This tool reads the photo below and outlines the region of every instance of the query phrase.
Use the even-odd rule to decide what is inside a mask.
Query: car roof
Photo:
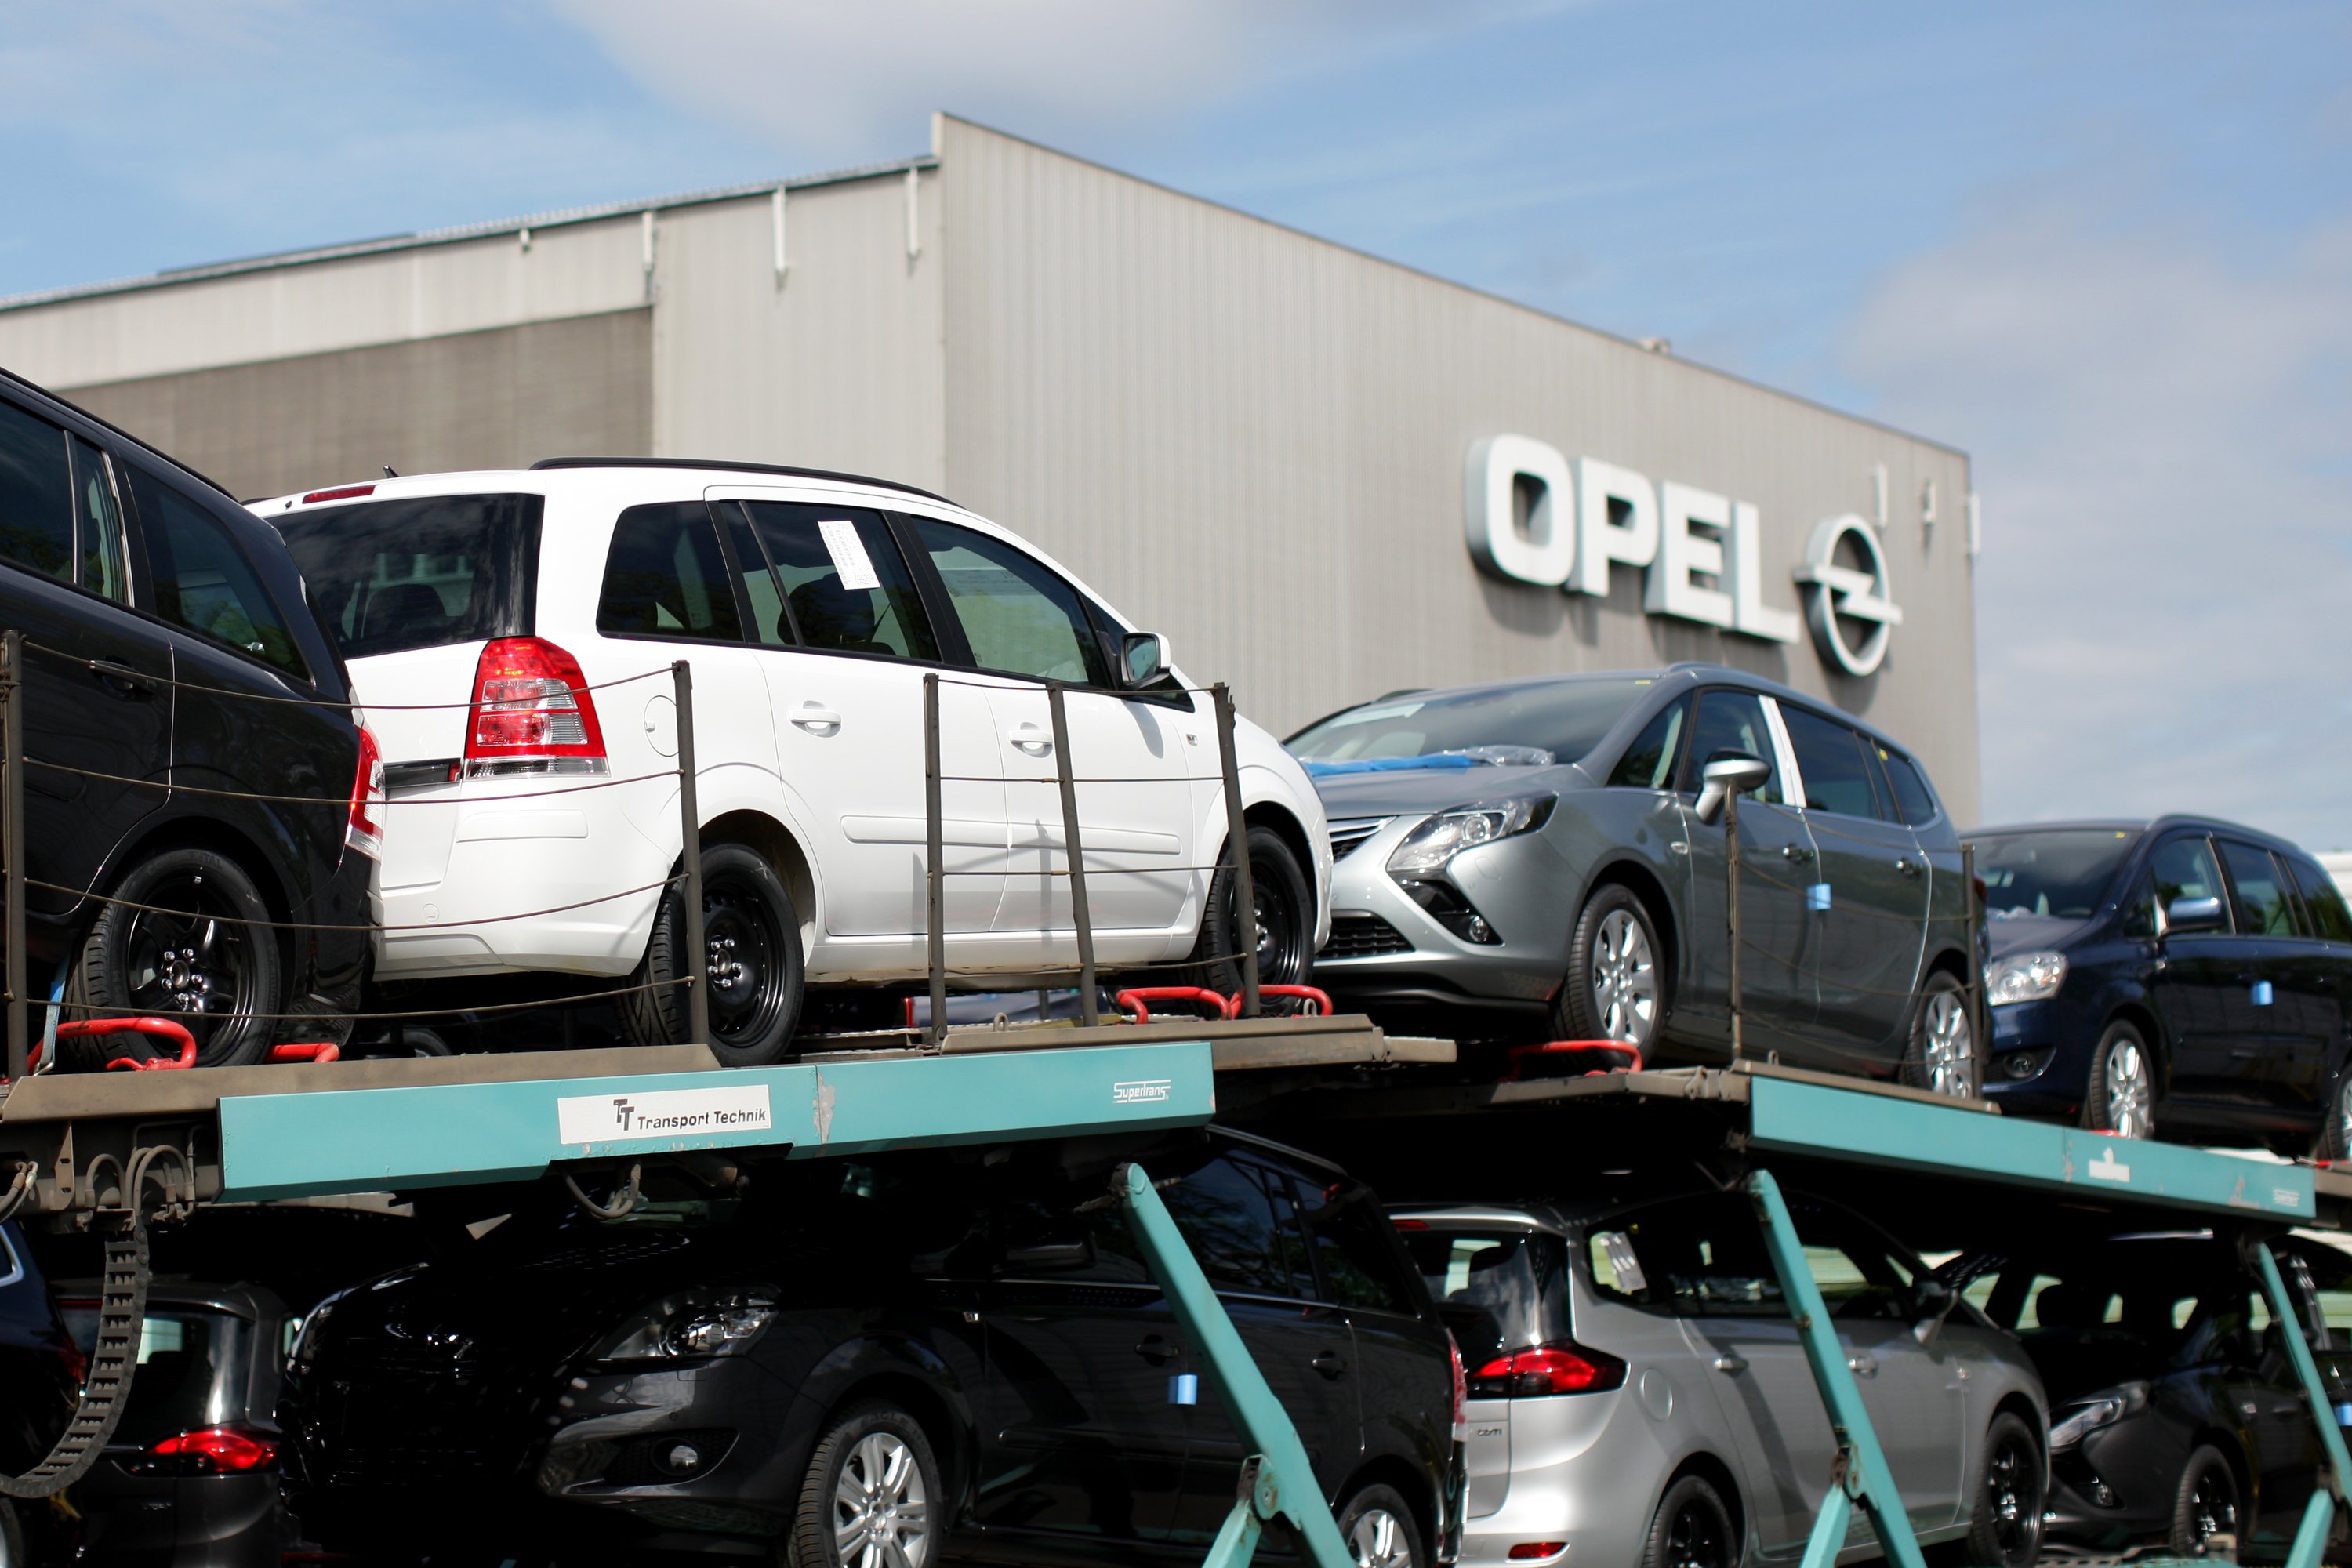
[[[966,510],[929,491],[898,481],[819,468],[699,458],[556,458],[542,459],[524,468],[451,470],[345,479],[245,502],[247,508],[268,519],[309,507],[462,494],[514,493],[556,496],[609,489],[617,479],[663,477],[663,488],[683,495],[726,485],[756,485],[763,479],[788,479],[819,489],[867,493],[879,500],[891,496],[913,497],[964,513]]]
[[[101,429],[155,461],[234,501],[236,498],[227,488],[149,442],[63,396],[0,366],[0,381],[17,393],[61,408]]]
[[[2169,814],[2153,818],[2076,819],[1979,826],[1960,836],[1965,839],[2062,831],[2107,831],[2154,834],[2182,828],[2242,836],[2299,855],[2306,854],[2298,845],[2280,836],[2227,819],[2195,814]]]

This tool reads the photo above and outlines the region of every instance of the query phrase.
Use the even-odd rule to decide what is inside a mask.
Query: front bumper
[[[2079,1110],[2085,1098],[2095,1038],[2084,1038],[2084,1024],[2075,1018],[2063,995],[2041,1001],[2017,1003],[1990,1007],[1991,1037],[1983,1085],[1984,1096],[2014,1113],[2057,1118],[2070,1117]]]
[[[1538,1012],[1548,1005],[1561,984],[1576,909],[1572,894],[1580,879],[1541,833],[1524,834],[1463,852],[1448,865],[1444,880],[1453,894],[1486,922],[1495,940],[1476,942],[1450,928],[1389,873],[1386,862],[1398,843],[1427,814],[1407,814],[1392,819],[1333,865],[1331,900],[1335,940],[1316,958],[1316,984],[1343,1002],[1361,1005],[1430,1004]],[[1361,923],[1367,916],[1382,923],[1386,931]]]

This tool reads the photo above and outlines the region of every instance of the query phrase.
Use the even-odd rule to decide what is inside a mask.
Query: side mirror
[[[1001,1271],[1034,1270],[1045,1271],[1064,1271],[1086,1268],[1094,1261],[1092,1244],[1083,1239],[1071,1242],[1055,1242],[1010,1247],[1002,1254]]]
[[[2223,901],[2218,897],[2185,898],[2173,899],[2166,909],[2166,934],[2179,934],[2225,930],[2228,923]]]
[[[1931,1343],[1944,1322],[1961,1298],[1958,1292],[1942,1280],[1929,1275],[1917,1279],[1913,1287],[1916,1316],[1913,1330],[1914,1338],[1923,1345]]]
[[[1703,786],[1695,809],[1701,822],[1712,825],[1722,814],[1727,798],[1733,795],[1745,795],[1763,785],[1770,777],[1769,764],[1750,753],[1721,750],[1708,759],[1702,771]]]
[[[1168,640],[1157,633],[1131,632],[1122,636],[1119,653],[1120,673],[1123,685],[1131,689],[1147,686],[1167,673],[1170,662]]]

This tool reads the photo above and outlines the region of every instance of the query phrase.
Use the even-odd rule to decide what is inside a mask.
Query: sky
[[[119,0],[111,5],[14,0],[0,6],[0,128],[13,147],[0,209],[0,295],[322,243],[892,159],[927,149],[929,111],[940,108],[1376,253],[1953,444],[1970,452],[1985,523],[1977,582],[1982,779],[1989,821],[2206,810],[2284,833],[2319,851],[2352,847],[2352,689],[2344,648],[2352,589],[2352,9],[2338,4],[2189,5],[2142,0],[1942,6],[1608,0],[871,0],[854,7],[797,0]]]

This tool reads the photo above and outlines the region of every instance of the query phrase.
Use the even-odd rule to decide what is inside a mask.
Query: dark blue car
[[[1980,830],[1967,837],[1987,891],[1987,994],[1993,1030],[1984,1092],[2014,1110],[2140,1138],[2160,1131],[2186,1142],[2261,1143],[2283,1153],[2343,1158],[2352,1147],[2352,911],[2318,862],[2287,841],[2225,821],[2172,816],[2151,822],[2081,822]]]

